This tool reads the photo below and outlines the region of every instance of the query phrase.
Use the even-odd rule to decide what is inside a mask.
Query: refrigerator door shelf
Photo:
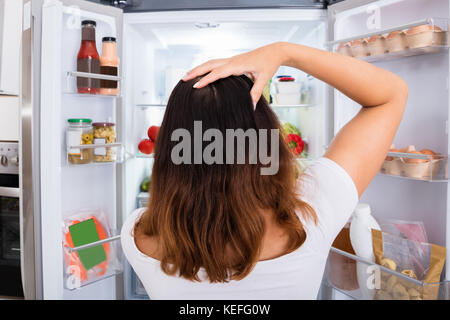
[[[92,73],[81,72],[75,71],[69,71],[65,72],[66,78],[65,88],[63,88],[63,92],[67,94],[68,93],[77,94],[81,96],[92,96],[99,97],[97,96],[111,97],[115,98],[120,97],[120,93],[117,95],[93,94],[79,94],[77,91],[77,78],[88,78],[102,80],[115,81],[119,83],[123,81],[122,77],[108,75]]]
[[[389,152],[388,157],[384,162],[381,168],[380,173],[391,176],[416,180],[434,182],[448,182],[448,155],[436,154],[432,156],[424,154],[420,154],[396,152]]]
[[[448,49],[448,19],[436,18],[429,18],[394,27],[334,41],[326,43],[334,51],[346,55],[356,57],[368,62],[372,62],[396,59],[405,57],[433,53],[439,53]],[[356,40],[363,40],[358,44],[351,44]],[[388,38],[388,35],[392,35],[396,32],[400,32],[392,37]]]
[[[388,52],[383,54],[367,56],[359,59],[369,62],[385,61],[404,58],[414,56],[428,54],[439,53],[448,51],[448,46],[446,45],[438,46],[440,45],[430,45],[428,46],[420,47],[411,49],[407,48],[404,50],[393,52]]]
[[[92,164],[99,165],[115,163],[120,163],[124,162],[127,158],[126,153],[124,146],[120,143],[112,143],[110,144],[91,144],[79,145],[67,147],[67,154],[72,153],[83,153],[84,150],[92,150],[92,162],[85,164],[76,164],[70,163],[67,156],[66,158],[68,165],[74,166],[87,165]]]
[[[69,290],[76,290],[91,284],[117,275],[123,273],[123,256],[120,243],[120,236],[114,231],[114,235],[105,239],[81,246],[73,248],[64,245],[64,287]],[[90,268],[86,271],[78,253],[84,250],[92,250],[92,248],[101,246],[105,253],[105,260]]]
[[[361,300],[449,300],[449,282],[445,281],[437,283],[426,283],[422,281],[411,278],[401,273],[373,263],[350,253],[332,247],[329,254],[323,280],[323,284],[332,288],[352,299]],[[387,286],[387,281],[393,282],[400,284],[403,289],[396,291],[393,295],[393,290]],[[363,283],[359,283],[357,272],[362,270],[367,272],[367,278],[359,277],[368,280]],[[372,290],[375,295],[367,295],[368,290]],[[367,288],[361,289],[362,286]]]

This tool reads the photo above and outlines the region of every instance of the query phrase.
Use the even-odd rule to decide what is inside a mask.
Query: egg
[[[435,154],[432,150],[428,149],[422,149],[420,152],[425,155],[430,155],[432,159],[434,158]]]
[[[429,160],[421,159],[416,159],[408,158],[404,158],[404,161],[407,163],[413,164],[424,163],[428,161]],[[418,151],[410,151],[407,153],[413,154],[417,154],[422,155],[422,153]]]
[[[383,36],[381,35],[375,35],[367,39],[367,42],[370,43],[376,42],[378,40],[383,38]]]
[[[391,152],[400,152],[399,150],[395,148],[392,148],[388,151]],[[392,161],[394,158],[395,157],[389,156],[384,160],[388,161]]]
[[[406,34],[409,35],[415,34],[431,30],[438,31],[442,31],[442,29],[437,26],[432,26],[427,24],[423,24],[423,25],[416,26],[411,28],[406,31]]]
[[[397,31],[393,31],[388,34],[386,38],[389,39],[390,39],[394,38],[398,36],[403,32],[398,30]]]

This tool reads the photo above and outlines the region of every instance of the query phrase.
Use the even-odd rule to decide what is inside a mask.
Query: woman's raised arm
[[[184,81],[206,74],[201,80],[194,85],[198,89],[218,79],[234,75],[246,74],[255,80],[251,93],[254,103],[258,101],[265,85],[272,77],[279,67],[283,65],[297,68],[325,82],[334,87],[363,107],[359,113],[343,127],[330,144],[325,156],[336,162],[346,170],[352,178],[360,196],[378,171],[389,149],[401,120],[407,100],[408,90],[406,83],[399,77],[392,73],[357,59],[325,51],[291,43],[279,42],[239,55],[230,58],[211,60],[193,69],[185,76]]]

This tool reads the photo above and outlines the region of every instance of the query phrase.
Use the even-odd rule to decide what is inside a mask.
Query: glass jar
[[[116,137],[115,124],[108,122],[99,122],[92,124],[93,128],[94,138],[94,144],[110,144],[115,143]],[[116,161],[116,151],[114,147],[106,147],[102,148],[94,148],[94,162],[112,162]]]
[[[96,46],[95,32],[96,26],[96,22],[91,20],[85,20],[81,22],[82,28],[82,39],[80,48],[77,57],[77,71],[82,72],[100,74],[100,58]],[[77,85],[78,93],[93,94],[98,94],[100,89],[100,80],[98,79],[82,77],[77,77]]]
[[[76,119],[68,119],[68,125],[66,134],[67,154],[67,158],[69,163],[78,165],[79,164],[86,164],[91,162],[93,158],[93,154],[92,149],[88,149],[72,148],[74,146],[93,144],[94,139],[93,134],[92,119],[74,118]]]
[[[100,65],[101,73],[105,75],[118,76],[118,72],[119,60],[117,53],[116,38],[112,37],[104,37],[102,40],[103,46],[102,51],[102,55],[100,58]],[[101,80],[100,87],[100,94],[107,95],[119,95],[118,83],[117,81],[107,80]]]

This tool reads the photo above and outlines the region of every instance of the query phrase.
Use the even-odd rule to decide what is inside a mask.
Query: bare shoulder
[[[139,251],[152,258],[159,260],[161,259],[161,255],[158,240],[156,237],[152,236],[148,236],[144,234],[140,233],[136,233],[134,237],[135,244]]]

